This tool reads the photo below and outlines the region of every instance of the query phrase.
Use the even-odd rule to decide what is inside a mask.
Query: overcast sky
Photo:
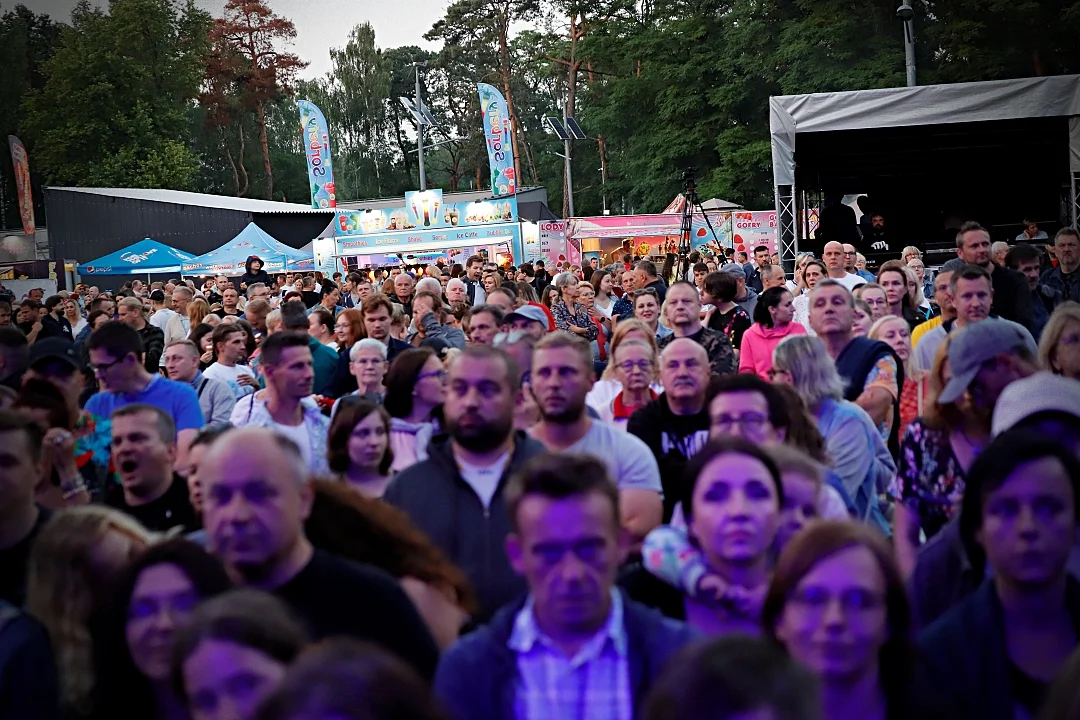
[[[293,51],[311,64],[302,75],[307,78],[321,76],[331,68],[328,48],[345,46],[350,30],[356,25],[366,21],[374,26],[377,45],[383,49],[408,45],[437,49],[436,45],[424,41],[422,37],[440,17],[448,4],[448,0],[265,0],[274,12],[295,22],[297,37]],[[34,11],[48,13],[56,19],[66,22],[70,21],[70,12],[78,0],[20,0]],[[221,14],[225,0],[197,0],[198,4],[218,18]],[[0,8],[9,9],[15,4],[15,0],[0,0]],[[107,6],[106,0],[91,0],[92,4]]]

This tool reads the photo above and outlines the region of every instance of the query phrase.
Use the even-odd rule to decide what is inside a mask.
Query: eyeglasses
[[[416,379],[417,383],[427,378],[432,377],[439,379],[441,381],[445,379],[446,373],[445,369],[441,369],[419,373]]]
[[[717,429],[724,430],[729,429],[735,425],[739,425],[741,428],[751,430],[759,430],[765,426],[769,420],[768,416],[758,413],[745,413],[739,416],[721,415],[714,420],[713,424]]]
[[[658,292],[653,288],[645,288],[636,290],[632,293],[635,298],[645,295],[651,295],[658,298]]]
[[[618,368],[627,373],[632,372],[635,368],[643,372],[648,372],[652,367],[652,362],[645,360],[641,360],[636,362],[632,361],[626,361],[617,365]]]
[[[97,365],[93,364],[88,365],[90,369],[96,376],[104,373],[125,360],[127,356],[124,356],[111,362]]]

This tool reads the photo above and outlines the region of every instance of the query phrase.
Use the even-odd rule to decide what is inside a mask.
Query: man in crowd
[[[314,369],[314,383],[312,392],[318,395],[326,395],[331,389],[338,362],[338,357],[335,351],[308,334],[310,325],[306,310],[301,303],[293,301],[284,304],[280,310],[283,330],[301,333],[308,339],[309,347]],[[260,370],[262,367],[263,357],[260,353]]]
[[[221,274],[215,276],[214,286],[206,299],[209,305],[218,304],[222,303],[225,290],[231,286],[230,282],[225,275]]]
[[[514,568],[528,583],[529,597],[501,610],[489,625],[461,640],[443,656],[435,681],[436,692],[456,719],[506,717],[508,707],[520,718],[629,718],[635,715],[636,699],[644,696],[668,660],[697,636],[694,631],[636,603],[615,587],[615,578],[627,548],[620,524],[620,496],[603,463],[592,457],[545,454],[529,462],[511,481],[506,491],[512,532],[507,541],[507,553]]]
[[[407,315],[413,315],[414,281],[412,277],[406,273],[402,273],[394,279],[394,293],[391,299],[394,302],[402,305]]]
[[[257,282],[248,287],[245,293],[246,300],[248,304],[254,300],[261,299],[269,301],[271,296],[271,292],[269,287],[265,283]],[[245,317],[248,305],[246,303],[245,308],[245,314],[240,317]]]
[[[1038,348],[1031,336],[1022,326],[1005,320],[991,318],[957,329],[949,345],[948,356],[952,376],[938,397],[938,403],[945,404],[958,402],[965,393],[970,393],[971,401],[989,415],[1005,387],[1015,381],[1032,375],[1038,368]]]
[[[24,373],[27,367],[29,351],[29,345],[26,337],[22,331],[15,327],[2,327],[0,331],[0,384],[16,392],[21,388]]]
[[[468,288],[463,280],[459,278],[453,278],[448,281],[445,292],[448,302],[452,305],[456,303],[466,303],[471,304],[468,297]]]
[[[623,295],[612,305],[612,317],[616,320],[623,320],[632,318],[634,314],[633,300],[636,289],[636,272],[628,270],[622,272],[621,279],[621,286],[623,290]]]
[[[265,336],[267,332],[266,320],[272,309],[269,301],[264,298],[258,297],[249,301],[245,307],[244,317],[251,325],[257,336]]]
[[[43,431],[40,425],[27,416],[11,410],[0,410],[0,599],[18,607],[24,604],[30,551],[37,535],[52,515],[49,511],[38,506],[35,501],[35,490],[45,470],[42,448]]]
[[[763,280],[760,273],[762,268],[769,264],[769,251],[767,246],[758,246],[754,248],[752,261],[744,265],[743,268],[746,275],[746,281],[747,287],[753,289],[759,294],[764,291]]]
[[[680,281],[673,284],[668,291],[667,300],[666,323],[674,332],[658,342],[659,349],[663,350],[679,339],[688,339],[702,347],[706,354],[708,363],[706,373],[711,368],[711,374],[724,375],[736,372],[737,366],[731,341],[724,333],[703,326],[700,319],[701,298],[696,288],[690,282]]]
[[[71,326],[69,321],[63,314],[64,298],[59,295],[53,295],[46,299],[44,306],[44,312],[41,316],[42,327],[37,336],[38,340],[51,337],[59,337],[74,340]]]
[[[486,303],[486,294],[481,283],[483,268],[483,259],[477,255],[473,255],[466,260],[464,282],[467,288],[468,296],[468,302],[472,305],[481,305]],[[538,288],[537,293],[541,292]]]
[[[118,305],[118,319],[135,330],[140,337],[143,347],[143,365],[149,373],[157,373],[160,366],[160,361],[164,348],[164,335],[161,330],[145,321],[143,304],[138,298],[122,298]]]
[[[1039,338],[1054,309],[1061,301],[1062,292],[1040,282],[1040,275],[1042,256],[1039,250],[1031,243],[1017,245],[1009,250],[1005,258],[1005,266],[1018,272],[1024,276],[1032,296],[1032,334],[1035,339]]]
[[[649,447],[659,466],[664,498],[664,522],[670,521],[675,504],[681,496],[685,481],[684,472],[688,461],[709,440],[709,411],[705,405],[707,388],[709,383],[709,360],[703,347],[687,338],[680,338],[666,345],[660,356],[660,376],[664,391],[660,396],[632,414],[627,425],[627,432],[641,439]]]
[[[190,385],[196,392],[202,413],[207,425],[227,425],[230,421],[231,414],[235,406],[237,397],[231,388],[223,382],[206,377],[199,369],[200,351],[191,340],[177,340],[168,346],[164,355],[165,366],[169,379]]]
[[[853,336],[854,298],[844,285],[837,280],[825,279],[820,281],[811,293],[810,306],[810,320],[813,330],[824,343],[829,354],[835,362],[839,375],[847,381],[845,399],[856,403],[868,413],[895,453],[898,443],[900,388],[903,384],[903,365],[892,349],[883,342]]]
[[[822,259],[827,269],[828,277],[837,281],[850,291],[859,285],[864,284],[866,281],[858,275],[847,271],[845,265],[845,251],[842,243],[833,241],[825,244],[823,252]]]
[[[446,400],[443,409],[449,437],[434,439],[427,459],[401,472],[388,489],[383,499],[403,509],[417,526],[467,575],[481,602],[481,615],[485,618],[520,594],[524,586],[509,567],[503,547],[510,527],[504,497],[507,479],[521,470],[527,460],[543,452],[544,446],[524,433],[515,431],[513,420],[520,379],[517,363],[504,351],[486,346],[469,346],[452,360],[448,371]]]
[[[544,288],[552,282],[552,276],[546,269],[545,261],[539,259],[534,265],[534,274],[533,285],[537,295],[539,297]]]
[[[5,300],[0,300],[0,327],[9,327],[12,323],[12,315],[13,313],[11,303]]]
[[[190,333],[190,321],[187,314],[188,305],[193,300],[193,291],[185,286],[179,286],[172,292],[172,300],[174,316],[170,317],[164,329],[164,343],[166,347],[175,341],[186,339]]]
[[[167,297],[163,289],[153,290],[150,294],[150,298],[152,306],[152,313],[149,318],[148,322],[155,327],[161,330],[164,336],[167,330],[169,320],[177,314],[168,307],[168,302],[171,302],[171,296]]]
[[[953,273],[966,265],[960,258],[953,258],[942,265],[934,279],[933,286],[934,301],[940,311],[937,316],[918,325],[911,333],[911,340],[913,349],[918,347],[920,340],[933,329],[948,323],[947,333],[951,330],[951,326],[956,317],[956,312],[950,292],[950,284]]]
[[[163,532],[181,526],[185,532],[192,532],[200,527],[199,519],[190,502],[186,480],[173,471],[176,460],[176,428],[171,417],[157,407],[135,403],[120,408],[112,413],[112,456],[120,481],[119,485],[109,485],[104,502],[138,520],[148,530]]]
[[[261,346],[260,369],[267,387],[234,411],[232,423],[237,426],[266,427],[288,438],[296,444],[311,474],[320,475],[329,473],[326,451],[329,422],[316,402],[311,399],[315,377],[310,340],[306,334],[292,331],[271,334]]]
[[[476,345],[492,345],[495,336],[500,330],[504,323],[504,315],[501,309],[493,305],[486,304],[472,307],[465,316],[464,324],[468,329],[469,343]]]
[[[239,292],[235,289],[229,286],[222,294],[221,308],[220,313],[222,317],[240,317],[242,314],[239,308]]]
[[[310,276],[306,276],[302,280],[301,285],[302,289],[301,292],[302,301],[306,309],[309,309],[320,303],[321,300],[320,287],[317,291],[314,277]]]
[[[187,448],[195,434],[205,423],[196,393],[188,384],[176,382],[147,371],[141,360],[143,348],[139,334],[127,324],[117,321],[109,321],[93,332],[87,342],[90,366],[104,389],[90,397],[85,406],[86,410],[97,417],[111,417],[115,411],[129,404],[148,404],[160,409],[173,420],[176,430],[176,455],[178,467],[184,467],[187,460]]]
[[[767,290],[773,287],[782,287],[786,286],[786,276],[782,266],[778,264],[768,264],[759,269],[763,290]]]
[[[418,346],[425,340],[432,339],[441,339],[451,347],[460,349],[465,347],[466,341],[464,332],[460,329],[444,324],[444,319],[446,312],[438,296],[428,292],[422,292],[415,295],[413,302],[415,333],[408,338],[411,345]]]
[[[211,341],[216,360],[204,372],[205,377],[225,384],[238,400],[246,395],[256,392],[260,387],[253,370],[243,363],[247,360],[247,332],[237,324],[222,324],[214,328]]]
[[[1057,266],[1045,272],[1042,277],[1042,283],[1052,289],[1061,292],[1061,302],[1069,300],[1080,302],[1080,235],[1073,227],[1065,227],[1058,231],[1054,240],[1054,252],[1058,262]]]
[[[488,295],[486,304],[500,309],[504,315],[508,314],[514,310],[517,303],[517,297],[510,285],[494,288]]]
[[[346,308],[358,308],[362,303],[364,298],[360,296],[359,288],[359,284],[362,278],[361,274],[357,272],[351,272],[345,277],[344,290],[341,300],[341,304]],[[368,284],[370,289],[370,282]]]
[[[586,397],[593,384],[593,363],[590,346],[583,339],[564,333],[550,333],[537,344],[533,356],[531,386],[542,420],[530,429],[530,434],[553,452],[588,454],[604,462],[619,489],[623,526],[637,542],[661,522],[663,512],[659,467],[647,445],[638,438],[591,418],[586,411]]]
[[[1006,257],[1010,249],[1009,244],[1003,241],[997,241],[992,243],[991,248],[991,257],[994,264],[1000,267],[1006,267]]]
[[[634,287],[640,289],[651,288],[656,291],[658,302],[662,305],[666,297],[667,287],[664,281],[658,277],[658,272],[656,266],[652,261],[642,260],[637,263],[635,267],[634,274],[635,280]]]
[[[1029,243],[1044,241],[1049,239],[1045,231],[1040,230],[1036,221],[1032,219],[1026,218],[1023,223],[1025,228],[1015,239],[1016,244],[1024,242]]]
[[[516,309],[504,317],[504,322],[508,325],[510,330],[523,332],[530,336],[535,342],[539,342],[547,333],[549,327],[547,317],[542,308],[532,304],[528,304]]]
[[[374,295],[363,302],[362,311],[366,336],[377,340],[388,347],[387,360],[391,364],[399,353],[410,348],[409,344],[390,335],[393,308],[390,299],[385,295],[380,293]]]
[[[90,302],[87,314],[88,315],[99,309],[111,318],[115,317],[116,313],[116,303],[113,299],[100,295]],[[89,324],[75,337],[76,346],[80,347],[84,347],[86,341],[93,330]],[[187,333],[183,336],[186,337]]]
[[[757,303],[759,296],[757,292],[747,286],[743,265],[736,263],[729,263],[721,268],[720,272],[728,274],[735,278],[737,285],[737,290],[734,302],[746,311],[749,316],[753,318],[753,313]]]
[[[962,225],[956,240],[958,256],[966,263],[984,268],[990,275],[993,288],[991,314],[1016,322],[1030,329],[1033,323],[1032,300],[1025,278],[1017,272],[995,264],[992,259],[990,234],[982,226],[975,222],[967,222]]]
[[[246,428],[227,432],[208,447],[197,470],[203,493],[203,516],[210,551],[221,560],[242,585],[270,592],[285,602],[305,624],[315,640],[342,634],[373,642],[397,654],[423,677],[432,677],[437,659],[436,645],[412,603],[394,579],[382,571],[315,549],[306,537],[303,526],[313,503],[313,490],[308,479],[308,465],[295,443],[268,428]],[[288,352],[307,353],[304,343],[290,346]]]

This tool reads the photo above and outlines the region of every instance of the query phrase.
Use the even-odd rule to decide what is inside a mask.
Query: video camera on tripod
[[[693,216],[695,209],[701,212],[703,218],[718,248],[720,243],[715,231],[701,204],[696,191],[697,167],[691,166],[682,171],[681,178],[684,189],[685,202],[682,209],[682,218],[678,248],[678,259],[679,275],[680,279],[686,279],[690,276],[689,257],[692,251],[693,221]]]

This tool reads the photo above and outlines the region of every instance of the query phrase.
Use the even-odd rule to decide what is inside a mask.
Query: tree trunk
[[[236,196],[239,198],[240,182],[236,164],[228,144],[227,136],[225,135],[224,128],[221,128],[222,142],[222,147],[224,147],[234,179],[234,185],[236,192]]]
[[[244,164],[245,145],[243,122],[242,118],[238,121],[240,144],[238,159],[238,167],[243,180],[243,185],[241,190],[238,183],[237,197],[243,197],[249,189],[249,178],[248,173]]]
[[[267,129],[263,103],[259,103],[257,107],[260,136],[260,144],[264,162],[264,167],[266,178],[265,197],[269,200],[273,198],[273,177],[269,153]]]
[[[510,64],[507,35],[508,31],[507,22],[500,24],[499,34],[500,73],[503,84],[503,89],[511,122],[511,129],[512,149],[514,157],[515,186],[520,185],[522,179],[520,157],[518,145],[518,136],[520,129],[518,120],[513,101],[510,84]]]

